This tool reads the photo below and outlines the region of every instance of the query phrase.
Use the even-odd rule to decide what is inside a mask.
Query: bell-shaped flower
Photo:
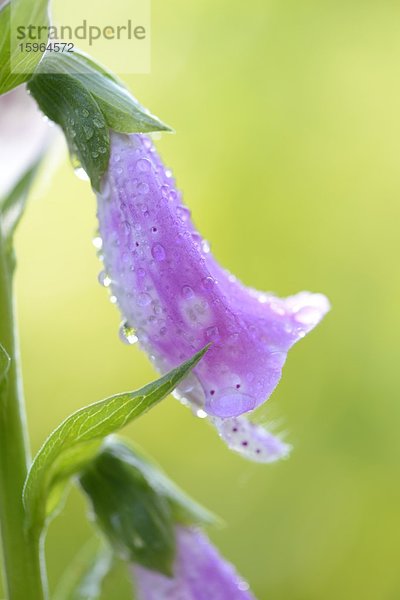
[[[220,556],[217,550],[200,530],[186,527],[176,527],[177,549],[173,572],[173,576],[169,577],[136,564],[132,567],[137,600],[256,600],[249,590],[249,585],[239,577],[233,566]]]
[[[246,287],[216,262],[207,243],[193,226],[189,209],[183,205],[180,192],[176,189],[171,172],[164,167],[150,139],[143,135],[124,135],[112,133],[110,164],[98,196],[99,238],[94,242],[101,250],[105,269],[101,276],[102,283],[111,287],[113,298],[118,304],[124,320],[122,333],[130,343],[137,339],[161,372],[165,372],[189,357],[207,343],[212,345],[191,376],[177,389],[183,403],[190,404],[199,416],[208,416],[230,447],[248,457],[261,462],[270,462],[288,453],[288,446],[259,425],[253,424],[242,416],[258,407],[269,397],[279,381],[288,350],[317,324],[329,309],[328,301],[324,295],[302,292],[284,299]]]

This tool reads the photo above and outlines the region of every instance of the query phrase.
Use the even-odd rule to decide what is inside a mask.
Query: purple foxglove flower
[[[101,277],[104,284],[111,286],[113,301],[117,301],[125,322],[125,333],[128,341],[139,340],[159,370],[165,372],[189,357],[210,341],[210,349],[189,378],[177,390],[184,403],[190,403],[199,416],[208,416],[228,445],[249,458],[262,462],[270,462],[288,453],[288,446],[259,425],[255,425],[242,416],[260,406],[270,395],[279,381],[289,348],[315,326],[330,308],[326,296],[305,292],[283,299],[245,287],[235,277],[219,266],[210,252],[209,246],[192,225],[189,209],[182,204],[181,194],[175,187],[171,172],[164,167],[149,138],[139,134],[129,136],[112,133],[110,165],[98,197],[99,238],[94,243],[101,246],[105,269]]]
[[[223,559],[205,535],[197,529],[178,527],[177,532],[177,553],[171,578],[138,565],[133,565],[133,572],[138,600],[256,600],[249,590],[248,585],[238,576],[233,566]]]
[[[51,129],[34,101],[26,91],[25,86],[20,86],[5,94],[0,96],[0,162],[2,166],[0,180],[0,198],[7,195],[27,170],[36,162],[49,140]]]

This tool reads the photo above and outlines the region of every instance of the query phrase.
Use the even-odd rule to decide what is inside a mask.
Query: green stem
[[[46,598],[46,581],[41,545],[39,541],[30,537],[26,531],[24,510],[22,500],[22,491],[29,463],[29,455],[26,424],[15,322],[13,295],[12,266],[0,230],[0,342],[12,360],[6,377],[0,385],[0,517],[4,583],[8,600],[42,600]]]

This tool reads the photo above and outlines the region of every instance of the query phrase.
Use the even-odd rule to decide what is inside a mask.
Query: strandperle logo
[[[85,18],[81,24],[74,27],[68,25],[52,26],[21,25],[17,27],[17,39],[20,41],[38,42],[46,40],[63,41],[86,40],[91,47],[98,40],[145,40],[147,35],[147,30],[144,25],[134,24],[130,18],[124,25],[106,25],[101,27],[97,25],[88,24]]]
[[[129,74],[148,74],[151,69],[151,0],[129,0],[129,11],[126,0],[112,0],[111,9],[109,3],[87,2],[80,0],[53,0],[50,23],[46,16],[36,17],[34,12],[24,16],[18,8],[20,0],[11,0],[10,37],[11,70],[15,73],[28,73],[35,58],[34,53],[55,52],[72,53],[77,50],[82,53],[93,54],[98,63],[107,64],[108,69],[123,77]],[[32,5],[39,0],[29,0]],[[46,69],[46,65],[42,65],[41,70]],[[80,65],[74,65],[78,71]]]

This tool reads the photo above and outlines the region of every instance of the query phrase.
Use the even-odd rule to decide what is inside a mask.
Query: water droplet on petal
[[[202,409],[198,409],[196,412],[196,416],[201,419],[207,418],[208,414],[203,410]]]
[[[179,205],[176,209],[176,213],[178,217],[182,222],[187,222],[190,217],[191,213],[190,209],[183,205]]]
[[[139,171],[146,172],[150,171],[151,167],[151,164],[149,160],[144,158],[142,158],[137,161],[136,165]]]
[[[105,271],[101,271],[98,276],[98,279],[99,283],[105,287],[109,287],[111,283],[111,279]]]
[[[142,292],[144,293],[140,293],[137,297],[137,303],[138,305],[143,307],[149,305],[151,302],[151,297],[148,293]]]
[[[173,189],[169,192],[168,196],[168,200],[172,202],[174,202],[177,198],[177,192]]]
[[[187,299],[191,298],[194,296],[194,292],[192,288],[190,286],[186,285],[184,285],[181,290],[183,297],[185,297]]]
[[[147,183],[143,182],[141,184],[140,182],[137,188],[139,193],[142,194],[147,194],[149,191],[149,187]]]
[[[103,245],[103,242],[101,237],[100,236],[96,236],[92,241],[93,245],[97,250],[101,250]]]
[[[205,289],[210,289],[214,286],[215,282],[215,281],[212,277],[209,276],[204,278],[203,277],[202,284]]]
[[[207,340],[216,341],[220,339],[220,334],[219,330],[217,326],[213,326],[208,328],[207,328],[205,332]]]
[[[156,243],[158,244],[154,244],[152,248],[151,253],[154,259],[159,262],[164,261],[166,257],[166,253],[164,247],[160,244]]]
[[[134,328],[130,327],[128,323],[126,322],[122,322],[119,329],[119,336],[121,340],[125,343],[129,345],[131,345],[135,344],[138,340]]]
[[[208,254],[210,251],[210,245],[208,241],[206,240],[202,240],[201,245],[202,251],[206,254]]]
[[[162,185],[160,189],[161,193],[164,198],[166,198],[168,197],[169,189],[170,189],[168,185]]]

